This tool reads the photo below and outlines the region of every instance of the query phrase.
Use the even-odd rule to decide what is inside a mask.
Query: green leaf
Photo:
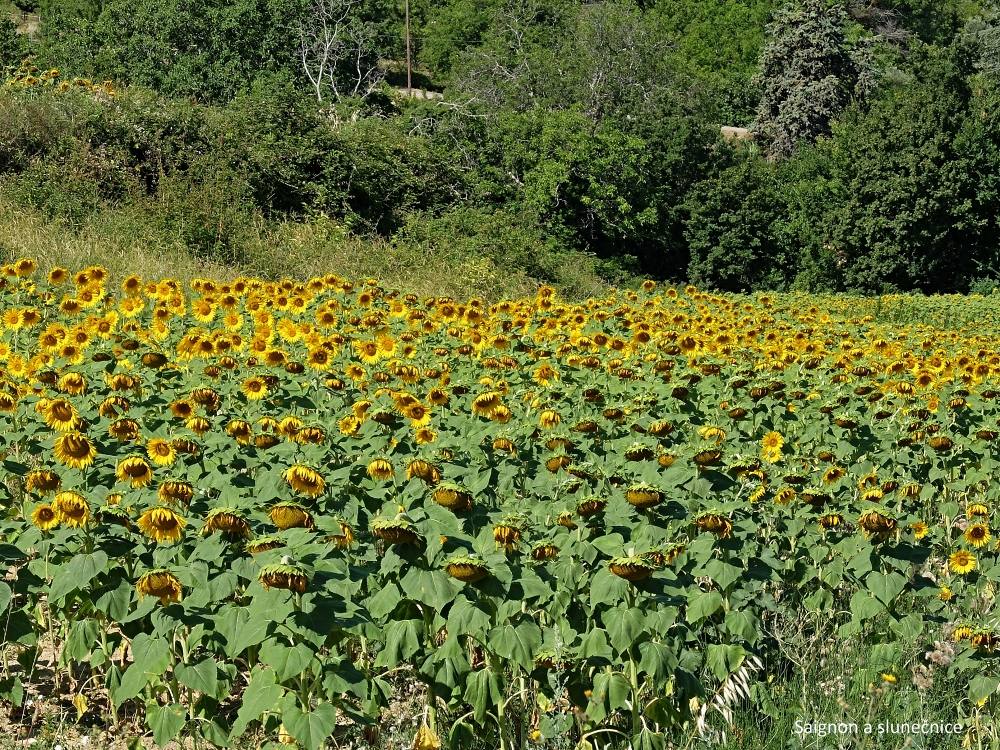
[[[740,645],[712,644],[706,647],[706,664],[715,676],[720,680],[724,680],[739,668],[746,656],[746,650]]]
[[[132,642],[133,663],[128,667],[122,677],[120,684],[112,695],[116,707],[139,695],[152,678],[164,674],[170,662],[169,646],[163,637],[140,633]]]
[[[613,655],[608,639],[606,631],[596,628],[591,628],[583,637],[580,649],[580,656],[585,659],[596,657],[607,659],[611,659]]]
[[[632,646],[635,641],[643,631],[645,624],[645,617],[642,611],[636,608],[619,608],[606,612],[603,617],[612,646],[619,652],[624,652]]]
[[[217,663],[210,657],[193,665],[180,664],[175,668],[174,673],[180,683],[195,691],[199,692],[214,698],[219,698],[218,692],[219,688],[218,671]]]
[[[968,693],[970,700],[977,703],[984,700],[995,693],[1000,685],[1000,678],[982,675],[978,675],[971,680],[969,684]]]
[[[74,590],[85,588],[93,578],[107,569],[109,557],[102,550],[93,553],[77,555],[64,567],[55,576],[49,591],[49,599],[55,602],[63,599]]]
[[[719,592],[715,591],[706,592],[696,591],[693,596],[689,599],[687,613],[687,621],[690,623],[696,623],[711,616],[723,606],[723,597]]]
[[[714,559],[704,566],[704,571],[723,591],[728,590],[732,583],[739,579],[743,572],[742,568],[736,565],[718,559]]]
[[[412,658],[421,649],[421,640],[424,629],[423,621],[414,619],[391,622],[385,631],[385,646],[379,653],[375,661],[376,666],[392,668]]]
[[[894,571],[887,574],[879,572],[873,572],[868,575],[866,582],[869,591],[887,607],[890,607],[898,595],[905,589],[907,581],[901,574]]]
[[[302,711],[294,694],[288,694],[281,703],[282,709],[282,721],[289,734],[296,739],[305,750],[320,750],[328,737],[332,734],[337,722],[337,711],[331,703],[322,703],[311,710]]]
[[[850,603],[850,610],[855,619],[862,621],[873,618],[885,610],[884,606],[867,592],[862,590],[858,590],[852,595]]]
[[[542,636],[540,628],[532,622],[522,622],[516,626],[506,625],[495,628],[489,632],[487,643],[497,655],[510,660],[527,670],[531,670],[534,665],[534,655],[542,642]]]
[[[757,618],[751,612],[734,610],[727,613],[725,619],[725,626],[729,633],[750,643],[756,642],[759,639]]]
[[[639,645],[640,660],[639,665],[639,672],[644,673],[657,682],[665,681],[672,673],[677,664],[677,659],[673,649],[662,643],[647,641]]]
[[[258,665],[253,668],[248,685],[242,696],[242,701],[235,721],[230,732],[230,741],[243,735],[250,723],[260,718],[263,713],[268,710],[275,711],[285,691],[283,687],[276,683],[276,675],[272,669]]]
[[[600,604],[617,603],[623,600],[630,585],[627,581],[614,575],[609,570],[601,568],[592,578],[590,584],[590,605],[595,608]]]
[[[499,705],[503,698],[501,689],[496,675],[492,670],[486,668],[471,673],[467,679],[467,686],[462,699],[473,707],[475,720],[480,724],[484,722],[488,709]]]
[[[4,582],[0,582],[0,613],[5,612],[12,598],[12,591],[9,585]]]
[[[400,582],[404,596],[412,600],[430,606],[439,612],[454,599],[456,593],[461,589],[461,585],[442,571],[430,571],[412,567]]]
[[[72,626],[64,648],[64,655],[73,661],[81,662],[88,656],[99,642],[100,627],[97,621],[92,619],[75,621]]]
[[[261,646],[259,653],[259,659],[263,663],[274,667],[278,681],[282,682],[293,676],[298,675],[306,670],[313,658],[313,651],[304,644],[299,643],[292,647],[286,646],[271,639],[267,639]]]
[[[185,711],[183,707],[177,704],[161,706],[152,701],[146,704],[146,720],[147,724],[153,732],[154,740],[157,745],[162,747],[172,740],[176,738],[186,723]]]

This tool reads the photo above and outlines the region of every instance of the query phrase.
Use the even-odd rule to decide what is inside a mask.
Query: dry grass
[[[488,256],[459,257],[442,249],[429,249],[351,235],[341,223],[321,217],[308,222],[254,222],[241,229],[238,257],[224,261],[196,256],[176,237],[155,226],[139,206],[96,212],[77,226],[46,218],[40,211],[22,206],[0,194],[0,261],[7,262],[19,257],[34,257],[43,268],[58,265],[73,269],[94,265],[104,265],[115,280],[135,273],[146,279],[170,277],[186,283],[197,276],[225,280],[241,275],[303,279],[332,272],[350,279],[372,278],[386,286],[425,296],[480,297],[489,301],[533,294],[541,283],[522,271],[502,266]],[[561,291],[569,298],[583,298],[604,293],[608,288],[588,258],[581,255],[579,261],[566,265]]]

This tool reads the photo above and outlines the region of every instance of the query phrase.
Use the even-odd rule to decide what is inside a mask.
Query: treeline
[[[9,198],[71,223],[119,206],[144,206],[145,216],[203,256],[238,262],[247,225],[263,222],[335,220],[353,234],[489,262],[495,274],[517,271],[543,281],[572,285],[583,258],[590,270],[614,281],[641,274],[733,291],[755,289],[968,291],[1000,284],[1000,13],[987,3],[958,0],[868,0],[864,2],[667,0],[410,0],[414,85],[444,92],[441,101],[409,99],[395,91],[405,85],[404,0],[127,0],[17,0],[41,15],[41,31],[29,39],[8,22],[0,32],[1,61],[12,80],[0,101],[0,186]],[[68,75],[112,80],[123,89],[114,98],[58,88]],[[722,125],[749,127],[753,139],[729,142],[719,136]]]

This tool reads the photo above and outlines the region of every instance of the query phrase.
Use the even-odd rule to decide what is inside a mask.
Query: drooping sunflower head
[[[53,503],[59,518],[59,522],[71,527],[83,527],[90,518],[90,508],[86,499],[78,492],[67,490],[56,494]]]
[[[26,475],[25,482],[25,491],[32,492],[43,495],[55,492],[61,487],[61,479],[55,472],[48,470],[32,470]]]
[[[297,464],[285,470],[283,477],[293,491],[308,497],[317,497],[325,491],[326,483],[322,475],[316,470],[304,465]]]
[[[379,517],[374,520],[371,525],[372,534],[388,544],[399,545],[414,544],[419,540],[419,536],[412,522],[404,516],[400,515],[392,519]]]
[[[174,510],[166,507],[156,507],[145,511],[138,520],[138,525],[143,534],[157,542],[177,542],[182,536],[184,528],[188,522]]]
[[[313,528],[313,516],[301,504],[291,501],[283,501],[272,506],[269,512],[269,516],[276,527],[282,530],[293,528]]]
[[[643,580],[651,576],[659,566],[651,559],[645,556],[632,554],[613,558],[609,564],[609,569],[612,574],[630,582],[635,582]]]
[[[265,535],[257,538],[247,543],[245,548],[252,554],[257,554],[279,548],[285,545],[284,541],[277,535]]]
[[[489,570],[479,558],[469,555],[456,555],[448,559],[445,564],[445,571],[452,577],[465,583],[474,583],[483,579],[489,574]]]
[[[181,600],[183,590],[179,579],[171,572],[164,568],[158,568],[143,574],[139,579],[136,585],[136,589],[140,597],[149,596],[157,597],[162,605]]]
[[[731,534],[733,527],[732,521],[722,513],[713,511],[709,511],[699,515],[695,520],[695,524],[698,529],[702,531],[706,531],[714,534],[720,538],[728,538]]]
[[[377,458],[368,463],[367,469],[367,473],[370,478],[377,481],[386,481],[394,477],[394,469],[392,463],[386,459],[382,458]]]
[[[276,588],[288,590],[304,594],[309,580],[301,568],[285,563],[266,565],[260,571],[258,579],[265,589]]]
[[[648,509],[660,504],[664,499],[663,493],[658,489],[646,483],[637,483],[630,486],[625,492],[625,497],[629,504],[640,509]]]
[[[898,524],[896,520],[890,517],[879,509],[870,509],[863,512],[858,520],[858,525],[868,537],[877,540],[884,540],[896,530]]]
[[[217,531],[221,532],[232,538],[246,539],[250,534],[250,527],[248,521],[237,509],[228,507],[213,508],[207,515],[201,532],[204,537]]]

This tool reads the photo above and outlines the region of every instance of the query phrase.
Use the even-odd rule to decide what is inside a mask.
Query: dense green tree
[[[816,219],[823,225],[846,288],[866,292],[919,289],[930,292],[958,288],[974,271],[979,219],[973,206],[977,187],[959,138],[966,121],[968,90],[959,70],[944,54],[934,54],[922,63],[917,80],[891,89],[867,111],[854,110],[834,130],[834,138],[822,145],[829,159],[831,187]]]
[[[762,92],[755,128],[772,156],[788,156],[800,142],[810,142],[829,132],[832,121],[848,104],[859,73],[847,45],[846,30],[847,16],[841,5],[828,6],[825,0],[803,0],[786,6],[778,12],[767,28],[768,40],[763,53],[759,80]]]
[[[29,53],[29,46],[27,38],[18,32],[14,23],[8,18],[2,18],[0,22],[0,76],[6,77],[16,68]]]
[[[699,184],[689,197],[690,213],[685,229],[685,238],[689,245],[691,257],[687,275],[694,284],[727,291],[744,292],[756,289],[780,289],[788,287],[796,276],[797,262],[795,248],[788,247],[780,225],[786,214],[775,166],[753,156],[747,156],[714,177]]]

